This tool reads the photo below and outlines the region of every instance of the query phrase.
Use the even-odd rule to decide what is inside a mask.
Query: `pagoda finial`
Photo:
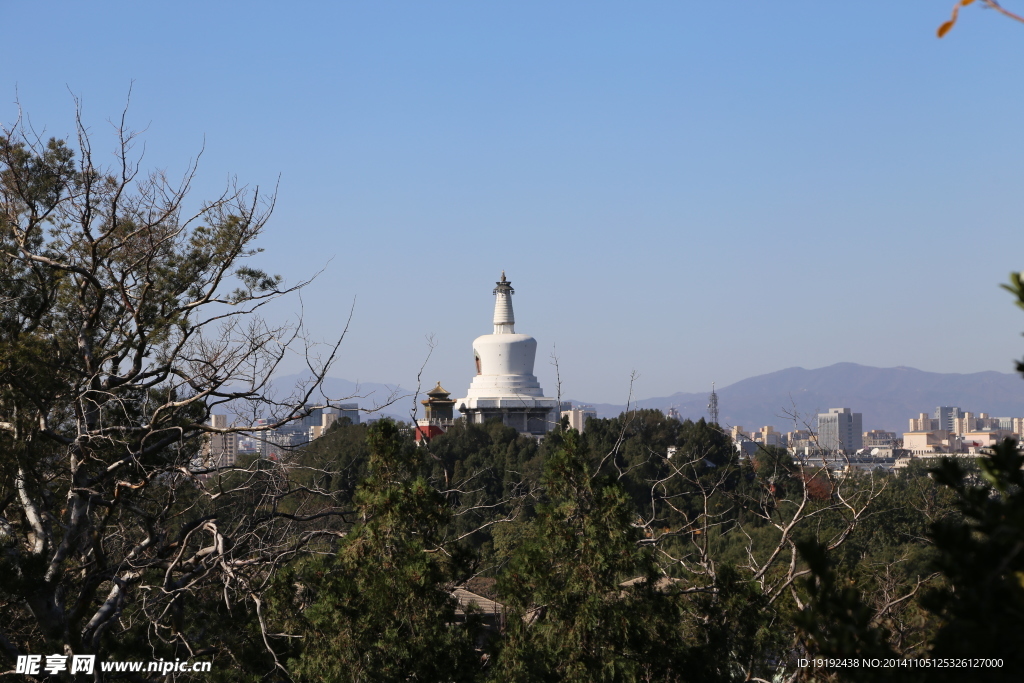
[[[494,326],[494,334],[514,334],[514,315],[512,306],[511,297],[514,291],[503,270],[501,280],[496,283],[493,293],[496,297],[493,322]]]

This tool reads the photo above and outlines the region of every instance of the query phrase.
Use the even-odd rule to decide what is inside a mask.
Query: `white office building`
[[[818,445],[820,449],[830,451],[843,451],[849,455],[863,447],[862,414],[858,413],[852,413],[849,408],[834,408],[825,413],[817,415]]]

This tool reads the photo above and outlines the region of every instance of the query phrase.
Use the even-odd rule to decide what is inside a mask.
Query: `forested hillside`
[[[330,543],[280,566],[260,591],[267,649],[236,660],[253,680],[287,669],[295,680],[447,680],[512,681],[771,680],[780,674],[821,681],[844,672],[799,668],[799,660],[817,656],[920,658],[967,652],[1013,659],[1016,633],[1007,640],[964,634],[959,588],[980,580],[966,571],[963,544],[982,490],[964,482],[980,479],[949,464],[936,481],[919,465],[900,475],[855,475],[844,479],[800,467],[781,451],[768,450],[738,462],[727,437],[713,425],[667,419],[658,411],[641,411],[610,420],[590,420],[586,433],[555,432],[540,444],[498,423],[462,426],[417,448],[404,430],[385,420],[371,426],[340,424],[289,462],[296,493],[287,505],[293,514],[316,515],[316,503],[302,489],[331,491],[349,512]],[[505,606],[504,618],[487,624],[481,615],[461,616],[451,592],[463,585]],[[938,680],[936,671],[903,671],[894,680]],[[987,577],[1014,594],[1016,583],[1003,569]],[[1003,538],[999,549],[975,550],[989,558],[1014,556]],[[1013,471],[986,464],[997,485]],[[1004,502],[1020,505],[1012,482]],[[991,460],[1018,458],[1012,447]],[[222,654],[242,646],[240,632]],[[877,670],[864,680],[885,678]]]

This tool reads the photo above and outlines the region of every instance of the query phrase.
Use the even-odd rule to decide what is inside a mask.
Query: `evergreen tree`
[[[674,625],[680,620],[672,583],[659,576],[650,550],[641,543],[634,508],[622,487],[610,476],[592,476],[577,433],[572,430],[563,436],[551,435],[547,439],[560,441],[544,466],[545,503],[539,506],[525,538],[499,582],[499,594],[507,600],[510,609],[504,638],[491,677],[497,681],[606,681],[669,680],[682,672],[684,646]]]
[[[290,629],[301,631],[303,638],[288,667],[296,680],[333,682],[440,681],[471,681],[480,669],[480,656],[474,651],[476,620],[459,618],[451,591],[465,572],[467,556],[455,548],[440,546],[439,530],[448,522],[450,512],[441,494],[424,478],[423,452],[402,437],[392,420],[380,420],[370,427],[368,475],[355,492],[359,519],[331,557],[307,562],[281,573],[276,580],[275,612]]]
[[[945,622],[932,642],[931,655],[937,657],[1001,658],[1006,677],[1018,676],[1024,665],[1024,499],[1024,456],[1019,452],[1015,441],[1008,439],[995,447],[992,454],[978,459],[983,481],[974,483],[959,463],[946,459],[934,472],[936,479],[956,492],[958,506],[964,517],[942,520],[934,525],[932,535],[939,554],[937,565],[947,581],[944,585],[929,592],[923,602]]]

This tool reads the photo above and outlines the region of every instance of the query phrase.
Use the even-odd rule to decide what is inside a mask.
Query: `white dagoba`
[[[555,427],[559,416],[557,399],[546,398],[533,371],[537,346],[536,340],[528,335],[515,333],[515,323],[511,297],[514,291],[503,270],[501,279],[494,290],[495,304],[492,334],[480,336],[473,343],[476,372],[465,398],[457,399],[456,405],[469,422],[482,423],[491,418],[497,417],[523,434],[543,435]]]

